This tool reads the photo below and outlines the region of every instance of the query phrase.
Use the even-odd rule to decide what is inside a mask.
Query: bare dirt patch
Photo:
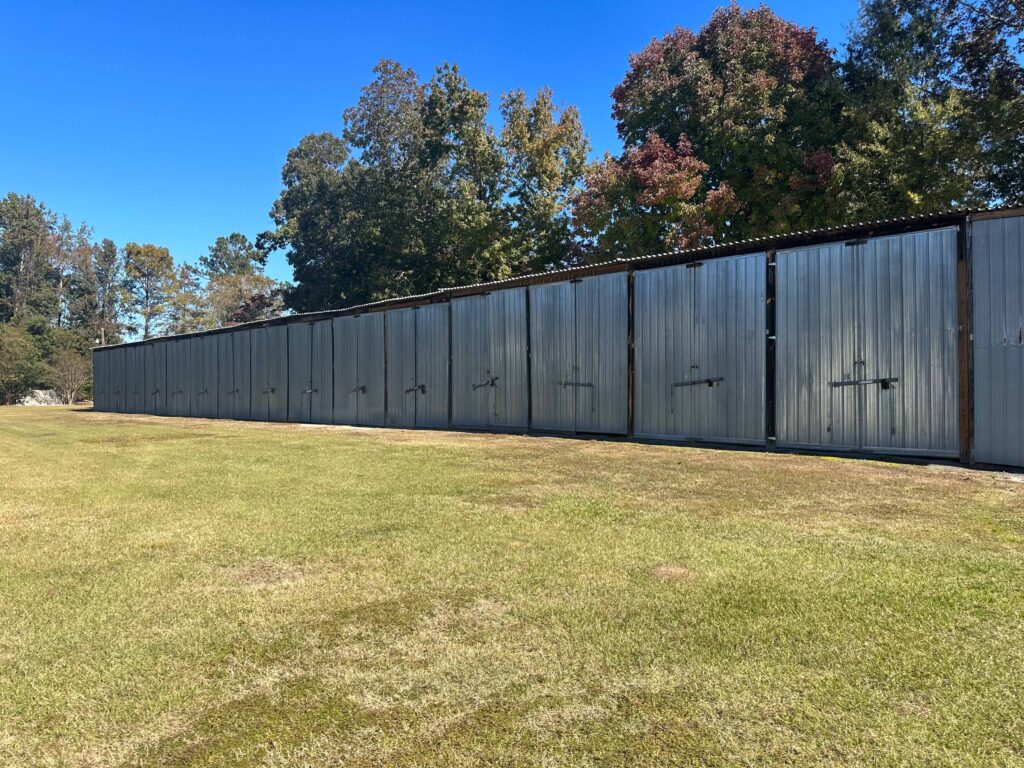
[[[299,566],[265,560],[261,560],[237,566],[224,567],[221,572],[221,583],[230,588],[257,589],[264,589],[285,586],[301,581],[304,576],[303,569]]]
[[[663,564],[652,569],[652,575],[660,579],[668,581],[691,581],[697,576],[693,571],[681,565],[675,564]]]

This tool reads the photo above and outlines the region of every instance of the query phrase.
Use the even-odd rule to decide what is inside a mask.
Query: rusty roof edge
[[[190,333],[159,336],[148,339],[96,347],[92,349],[108,349],[139,346],[160,341],[178,340],[297,322],[312,322],[392,308],[430,304],[498,289],[518,287],[587,275],[662,266],[710,258],[720,258],[829,242],[850,237],[893,234],[957,223],[968,218],[1024,213],[1024,209],[1015,203],[986,209],[953,209],[825,228],[810,229],[746,239],[730,243],[721,243],[616,259],[506,278],[494,281],[453,286],[424,293],[378,300],[342,308],[293,314]]]

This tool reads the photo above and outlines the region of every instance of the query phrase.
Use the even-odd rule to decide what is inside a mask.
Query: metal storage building
[[[1024,467],[1024,208],[980,212],[947,212],[626,259],[353,307],[248,324],[242,327],[95,349],[95,403],[97,410],[138,410],[153,413],[354,424],[615,435],[667,441],[700,441],[804,450],[947,458]]]

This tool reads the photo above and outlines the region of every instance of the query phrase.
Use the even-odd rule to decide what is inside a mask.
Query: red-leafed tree
[[[832,219],[837,179],[833,148],[838,144],[842,91],[831,49],[810,29],[783,20],[765,7],[747,11],[734,4],[716,11],[700,33],[679,28],[632,56],[626,77],[613,91],[613,113],[625,150],[620,158],[607,157],[590,168],[587,188],[576,200],[577,225],[598,256],[725,241],[819,225]]]

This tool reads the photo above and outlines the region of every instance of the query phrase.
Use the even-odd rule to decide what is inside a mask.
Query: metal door
[[[143,345],[144,353],[146,396],[146,412],[155,415],[168,415],[167,370],[167,350],[170,342],[157,342]]]
[[[258,420],[287,421],[288,392],[287,373],[287,327],[282,325],[254,329],[250,330],[251,348],[251,417]]]
[[[332,323],[329,319],[313,323],[311,329],[311,384],[313,391],[310,396],[310,421],[314,423],[331,423],[333,419],[333,354]]]
[[[637,272],[635,276],[635,383],[634,430],[637,436],[757,444],[765,443],[765,253]]]
[[[576,381],[576,317],[575,284],[567,282],[530,286],[531,391],[532,403],[532,427],[539,430],[570,432],[576,430],[576,389],[564,384]]]
[[[384,425],[386,421],[385,394],[385,315],[381,312],[360,315],[353,318],[355,325],[357,379],[355,384],[359,389],[357,397],[357,423],[364,425]]]
[[[950,228],[868,240],[857,248],[860,302],[859,333],[864,372],[860,444],[864,450],[954,457],[958,455],[957,385],[957,324],[956,287],[957,230]]]
[[[391,426],[407,427],[416,426],[416,409],[419,390],[416,374],[416,321],[417,309],[413,308],[386,311],[387,399],[387,424]]]
[[[415,392],[416,406],[415,424],[419,427],[443,428],[449,426],[449,304],[433,304],[416,308],[415,354],[416,384]]]
[[[574,389],[576,397],[576,431],[626,435],[628,424],[628,279],[624,272],[609,275],[585,278],[576,283],[576,355],[575,382],[566,381],[565,386]]]
[[[125,359],[125,348],[119,347],[110,351],[110,377],[111,383],[110,388],[112,395],[111,410],[115,412],[126,412],[126,382]]]
[[[144,413],[146,404],[144,349],[140,346],[134,346],[125,348],[126,384],[126,413]]]
[[[452,302],[452,423],[459,426],[489,428],[524,429],[528,426],[526,288],[519,288],[457,299]]]
[[[215,419],[218,415],[218,389],[217,338],[213,336],[199,336],[191,338],[192,402],[192,416]]]
[[[237,419],[250,419],[250,362],[249,331],[242,330],[216,335],[218,361],[218,398],[217,413],[220,418]]]
[[[93,391],[92,395],[93,403],[93,409],[97,411],[104,412],[108,411],[107,398],[107,390],[108,386],[107,379],[106,350],[100,349],[95,349],[92,356],[93,374]]]
[[[362,396],[358,362],[359,324],[360,316],[347,316],[333,319],[334,401],[333,419],[335,423],[353,425],[359,423],[359,404]]]
[[[864,362],[857,334],[858,282],[854,252],[843,243],[782,252],[777,255],[776,344],[776,411],[778,444],[789,447],[821,447],[854,449],[858,446],[862,388],[857,382],[864,377]]]
[[[1024,466],[1024,217],[1019,216],[972,222],[974,389],[975,459],[985,463]]]
[[[295,322],[286,326],[287,331],[288,379],[288,399],[287,420],[294,422],[310,422],[312,398],[314,391],[312,379],[312,324],[307,322]]]
[[[167,407],[168,415],[177,416],[189,416],[191,411],[190,352],[190,339],[178,339],[165,342],[168,346],[167,357],[167,374],[168,396]]]
[[[451,304],[452,320],[452,424],[459,427],[486,428],[492,426],[497,373],[493,371],[490,350],[492,331],[490,324],[489,298],[486,294],[454,299]]]

